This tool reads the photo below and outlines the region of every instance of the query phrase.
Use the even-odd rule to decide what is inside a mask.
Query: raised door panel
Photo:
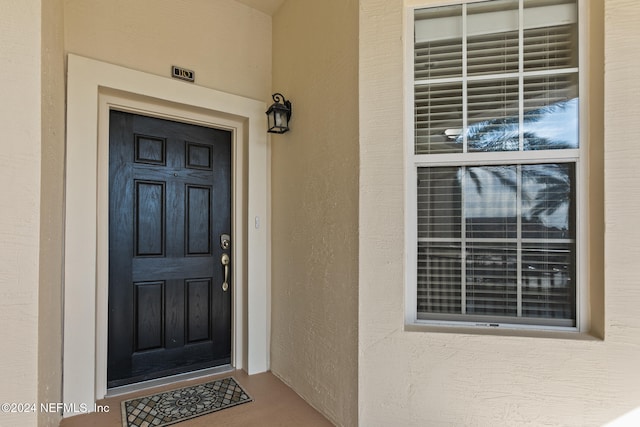
[[[165,183],[156,181],[135,181],[134,187],[135,195],[135,256],[163,256],[165,253],[164,240],[165,230]]]

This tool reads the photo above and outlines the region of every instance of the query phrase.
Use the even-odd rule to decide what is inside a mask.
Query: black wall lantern
[[[274,102],[266,112],[268,119],[268,132],[273,133],[282,134],[289,131],[289,119],[290,121],[292,111],[291,102],[285,99],[283,95],[279,93],[276,93],[272,95]]]

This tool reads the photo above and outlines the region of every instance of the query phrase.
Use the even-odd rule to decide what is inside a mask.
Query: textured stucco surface
[[[640,84],[636,76],[640,58],[632,53],[640,40],[640,8],[635,0],[605,0],[605,86],[604,101],[595,89],[589,94],[591,103],[604,103],[605,145],[605,302],[596,291],[593,297],[601,299],[592,310],[604,320],[604,328],[596,323],[593,327],[596,336],[606,330],[605,340],[574,340],[404,331],[403,200],[403,0],[360,0],[360,164],[359,407],[359,423],[364,426],[457,426],[461,425],[500,426],[530,425],[595,426],[611,421],[640,405],[640,317],[637,313],[640,297],[636,266],[640,248],[637,221],[640,204],[637,168],[640,150],[633,137],[640,105]],[[595,142],[603,130],[593,129]]]
[[[42,3],[42,88],[41,95],[42,109],[41,124],[42,138],[41,167],[40,267],[38,334],[38,402],[62,402],[62,285],[64,194],[63,188],[65,144],[65,73],[63,40],[64,36],[63,0],[47,0]],[[38,423],[39,427],[59,425],[60,415],[56,412],[38,412]]]
[[[352,426],[357,423],[357,314],[358,104],[357,70],[358,56],[357,30],[358,26],[358,2],[354,0],[324,0],[320,1],[286,1],[274,16],[273,27],[274,71],[273,90],[281,92],[293,102],[293,113],[290,133],[272,136],[272,332],[271,363],[273,372],[337,425]]]
[[[265,101],[269,99],[271,83],[271,16],[234,1],[224,0],[191,0],[187,2],[168,0],[65,0],[65,49],[69,52],[148,73],[169,77],[172,65],[178,65],[195,71],[196,84],[234,94]]]
[[[37,403],[38,305],[38,280],[40,204],[40,86],[41,68],[40,45],[41,29],[40,24],[41,0],[4,0],[0,8],[0,71],[0,127],[3,131],[0,154],[0,181],[2,185],[2,196],[0,202],[0,322],[3,327],[0,357],[0,402]],[[0,425],[15,426],[36,426],[37,413],[6,413],[2,411],[0,415]]]

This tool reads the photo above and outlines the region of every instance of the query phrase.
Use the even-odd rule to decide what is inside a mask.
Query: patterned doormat
[[[122,418],[124,427],[146,427],[155,426],[159,427],[171,425],[182,421],[252,401],[248,395],[231,376],[211,382],[159,393],[154,395],[127,400],[122,402]]]

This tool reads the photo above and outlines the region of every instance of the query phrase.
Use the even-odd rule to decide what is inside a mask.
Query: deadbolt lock
[[[223,250],[229,249],[230,245],[230,235],[228,234],[222,234],[220,237],[220,245]]]

